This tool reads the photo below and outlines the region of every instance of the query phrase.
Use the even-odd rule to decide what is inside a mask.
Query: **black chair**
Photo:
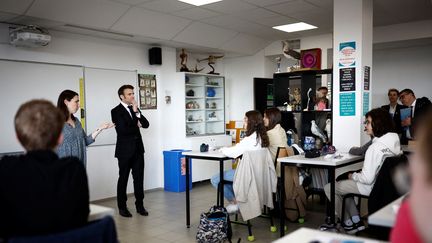
[[[8,243],[56,243],[60,242],[65,243],[74,243],[78,242],[83,243],[118,243],[117,235],[114,221],[111,216],[107,216],[103,218],[103,219],[91,222],[86,225],[82,227],[64,232],[57,233],[53,234],[36,236],[16,237],[9,239]]]
[[[344,195],[342,205],[342,212],[341,219],[344,219],[345,209],[345,200],[348,198],[358,198],[358,204],[356,205],[360,212],[361,202],[360,204],[362,198],[368,199],[368,215],[372,214],[387,205],[401,196],[402,196],[397,190],[393,181],[393,173],[398,166],[406,166],[408,163],[408,158],[403,154],[398,156],[388,157],[384,160],[376,178],[375,184],[374,185],[369,196],[359,194],[351,193]]]

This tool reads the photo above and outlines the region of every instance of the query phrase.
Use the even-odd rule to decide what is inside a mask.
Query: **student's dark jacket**
[[[60,159],[53,151],[43,150],[45,151],[33,151],[21,156],[5,156],[0,161],[0,239],[16,236],[28,236],[39,235],[64,231],[85,225],[87,221],[89,212],[89,194],[88,183],[85,168],[78,158],[70,157]]]
[[[395,112],[393,116],[393,121],[395,125],[396,133],[400,135],[401,133],[402,135],[403,129],[401,123],[401,119],[400,110],[404,108],[406,108],[406,106],[399,104],[397,104],[396,107]],[[380,108],[384,109],[389,112],[390,108],[390,105],[385,105]]]

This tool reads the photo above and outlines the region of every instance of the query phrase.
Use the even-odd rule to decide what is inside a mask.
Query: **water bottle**
[[[293,142],[292,139],[292,131],[290,130],[288,131],[287,132],[287,142],[288,146],[291,146]]]

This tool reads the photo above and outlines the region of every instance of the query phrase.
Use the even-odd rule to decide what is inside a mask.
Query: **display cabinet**
[[[224,78],[223,76],[205,74],[185,73],[185,112],[186,136],[199,136],[221,134],[225,134],[225,101]]]
[[[326,69],[324,70],[310,70],[281,73],[275,73],[273,78],[274,96],[274,106],[279,108],[282,112],[282,126],[287,130],[293,128],[285,126],[288,123],[285,118],[294,116],[296,121],[295,128],[299,137],[303,141],[306,136],[320,137],[313,133],[311,128],[313,120],[327,138],[326,143],[331,144],[332,134],[332,111],[331,107],[332,101],[331,89],[332,79],[332,69]],[[317,92],[318,88],[322,86],[324,82],[329,92],[326,98],[322,103],[321,98]]]

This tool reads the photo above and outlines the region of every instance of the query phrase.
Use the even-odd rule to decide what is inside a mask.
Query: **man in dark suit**
[[[401,144],[407,144],[409,140],[415,139],[415,134],[416,126],[421,119],[424,114],[428,112],[426,111],[431,108],[431,101],[426,97],[419,98],[417,99],[414,93],[411,89],[404,89],[399,93],[399,98],[403,105],[411,108],[411,116],[401,121],[401,125],[408,128],[402,135]]]
[[[396,89],[393,88],[388,90],[388,97],[390,104],[386,105],[384,105],[380,108],[382,108],[389,112],[390,116],[391,115],[395,125],[396,131],[399,135],[402,135],[403,129],[401,123],[400,109],[407,108],[403,105],[398,104],[399,93],[400,92]]]
[[[18,140],[27,152],[23,155],[15,156],[5,156],[0,161],[0,243],[3,238],[11,238],[21,236],[31,236],[56,233],[83,226],[87,223],[89,211],[89,193],[87,177],[83,164],[75,157],[68,157],[60,159],[55,152],[56,148],[62,141],[63,137],[61,133],[64,123],[63,115],[51,102],[44,100],[32,100],[22,105],[15,116],[15,129]]]
[[[144,175],[144,148],[142,139],[139,128],[149,128],[149,121],[143,116],[137,106],[134,95],[133,86],[129,85],[122,85],[118,91],[118,95],[121,101],[120,104],[111,110],[111,115],[117,134],[117,139],[115,151],[115,156],[118,160],[119,170],[119,177],[117,187],[117,202],[119,210],[119,214],[124,217],[133,217],[129,211],[126,204],[127,198],[126,190],[130,171],[132,170],[136,209],[138,213],[144,216],[148,215],[147,211],[144,207],[144,191],[143,187]]]

